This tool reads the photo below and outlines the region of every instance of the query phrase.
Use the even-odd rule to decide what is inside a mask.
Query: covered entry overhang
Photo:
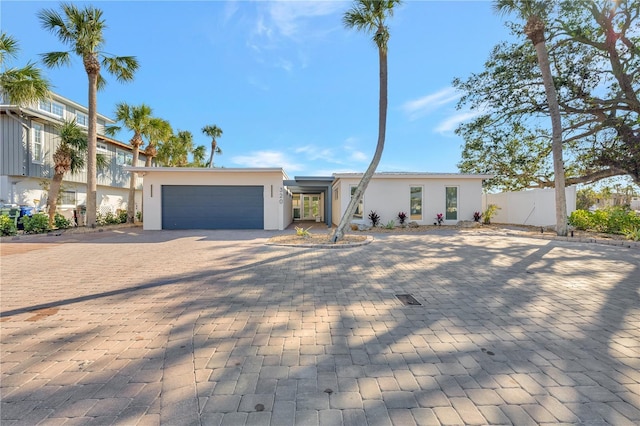
[[[332,184],[334,180],[333,176],[325,177],[313,177],[305,176],[301,177],[295,176],[293,180],[285,180],[283,184],[292,194],[296,194],[303,196],[321,195],[323,200],[322,215],[323,222],[330,228],[332,224],[332,202],[333,198],[332,193]]]

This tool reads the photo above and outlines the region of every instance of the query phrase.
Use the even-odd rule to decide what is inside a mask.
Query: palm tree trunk
[[[135,195],[137,172],[131,172],[130,181],[130,185],[128,197],[127,210],[127,223],[135,223]],[[132,166],[135,167],[137,166],[139,155],[139,145],[133,144],[132,152],[133,156],[132,162]]]
[[[540,67],[543,80],[552,123],[552,148],[554,172],[556,215],[556,231],[558,236],[567,236],[567,212],[565,186],[565,175],[563,159],[562,134],[562,127],[557,95],[552,76],[545,42],[544,41],[535,44],[538,61]]]
[[[379,66],[380,70],[379,93],[379,123],[378,140],[374,156],[370,164],[359,183],[338,226],[331,237],[331,241],[335,243],[344,237],[344,233],[354,214],[360,199],[363,195],[380,161],[383,152],[386,133],[387,101],[387,50],[379,47]]]
[[[212,168],[213,166],[213,159],[214,153],[213,148],[207,165],[208,168]]]
[[[89,85],[88,91],[89,95],[88,104],[88,113],[89,117],[88,128],[87,173],[86,215],[86,226],[93,228],[96,226],[97,205],[97,169],[96,164],[97,142],[97,85],[99,72],[88,73]]]
[[[53,227],[55,219],[55,215],[57,207],[57,199],[63,178],[64,173],[57,173],[53,176],[48,193],[48,200],[47,200],[49,220],[49,228]]]

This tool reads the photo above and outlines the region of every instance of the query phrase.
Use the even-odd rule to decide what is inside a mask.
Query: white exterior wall
[[[43,183],[50,184],[50,179],[26,178],[12,178],[4,175],[0,180],[0,197],[2,203],[22,205],[43,209],[45,208],[48,194],[42,187]],[[118,210],[124,210],[127,208],[128,194],[128,189],[112,187],[98,186],[97,191],[97,203],[98,211],[104,214],[108,211],[114,213]],[[61,209],[74,209],[79,205],[84,205],[86,200],[86,185],[67,181],[63,181],[62,190],[71,191],[76,191],[76,204],[61,204],[57,206]],[[142,200],[142,192],[138,190],[136,193],[136,210],[140,210],[140,204]]]
[[[143,186],[143,198],[144,208],[143,229],[148,230],[162,230],[162,185],[199,185],[264,186],[264,230],[283,230],[290,222],[286,223],[285,208],[288,215],[291,216],[291,200],[287,201],[287,190],[283,186],[283,180],[287,179],[282,169],[209,169],[163,168],[149,168],[143,171],[137,168],[139,175],[144,175]]]
[[[368,216],[373,209],[380,217],[383,225],[393,219],[398,225],[397,215],[400,211],[407,213],[407,222],[414,221],[421,225],[434,224],[438,213],[445,213],[445,187],[458,187],[458,216],[456,220],[444,220],[445,225],[454,225],[461,220],[473,220],[473,212],[482,210],[482,177],[456,177],[456,175],[427,177],[420,175],[408,175],[374,176],[370,181],[364,196],[364,216],[362,220],[355,220],[351,222],[370,224]],[[349,202],[350,192],[350,187],[358,184],[360,177],[348,178],[340,177],[336,183],[339,193],[339,200],[334,199],[333,220],[336,225],[344,213]],[[422,220],[410,219],[410,189],[413,185],[423,187],[423,209]]]
[[[546,188],[544,189],[534,189],[515,192],[507,192],[495,194],[485,194],[483,205],[484,209],[490,204],[495,204],[500,208],[495,216],[490,220],[494,223],[516,224],[538,226],[555,226],[556,222],[555,211],[555,188]],[[567,216],[576,210],[576,186],[565,187],[567,204]]]

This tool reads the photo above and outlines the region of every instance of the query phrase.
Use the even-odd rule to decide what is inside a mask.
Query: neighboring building
[[[43,209],[46,205],[46,190],[54,172],[53,155],[59,143],[59,138],[56,127],[65,120],[76,120],[79,126],[86,128],[88,124],[88,109],[55,93],[50,99],[28,107],[22,107],[0,103],[0,203],[25,205]],[[128,199],[129,175],[123,168],[131,165],[132,157],[131,147],[105,136],[105,126],[115,122],[99,113],[97,132],[97,153],[106,156],[109,166],[104,170],[98,170],[97,181],[97,201],[98,211],[104,214],[126,208]],[[72,210],[85,205],[87,173],[86,169],[76,174],[66,173],[62,184],[60,210]],[[140,191],[136,193],[136,208],[140,210],[142,196]],[[144,166],[145,158],[142,152],[138,164]]]
[[[335,174],[329,177],[297,177],[290,181],[281,168],[231,169],[157,168],[131,167],[127,171],[135,171],[144,176],[144,230],[175,229],[250,229],[283,230],[295,220],[313,220],[330,225],[338,223],[349,202],[351,192],[361,178],[361,174]],[[454,224],[462,220],[473,220],[473,212],[482,210],[482,181],[491,175],[477,175],[421,173],[378,173],[373,176],[353,220],[357,223],[369,223],[368,213],[374,209],[381,217],[384,224],[392,220],[397,221],[398,212],[406,212],[408,220],[427,225],[435,222],[438,213],[443,213],[446,224]]]

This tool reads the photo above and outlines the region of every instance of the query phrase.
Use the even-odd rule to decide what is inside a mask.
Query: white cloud
[[[459,124],[483,114],[485,111],[464,111],[456,114],[448,118],[442,122],[435,128],[435,132],[442,133],[446,133],[454,130]]]
[[[438,91],[438,92],[427,95],[420,98],[408,101],[403,104],[402,108],[408,116],[410,120],[414,120],[426,115],[438,108],[438,107],[455,101],[460,98],[461,94],[457,93],[455,88],[451,87],[447,87]]]
[[[301,170],[300,164],[289,159],[284,153],[276,151],[255,151],[248,155],[238,156],[231,158],[232,163],[240,166],[253,168],[274,167],[282,168],[288,171],[294,171]]]
[[[312,38],[323,37],[328,32],[333,31],[341,26],[332,25],[330,30],[319,25],[313,20],[341,12],[347,8],[348,2],[331,0],[315,1],[295,0],[297,1],[256,1],[256,15],[255,20],[246,43],[248,47],[260,55],[266,55],[263,63],[268,63],[290,72],[296,63],[300,61],[299,68],[305,68],[309,60],[304,52],[299,51],[305,47],[305,42]],[[272,58],[274,50],[282,49],[283,55],[293,55],[297,51],[297,58],[288,60],[280,59],[273,63]],[[299,45],[293,51],[290,46],[290,41]],[[339,18],[334,21],[339,22]]]
[[[334,153],[332,149],[326,148],[319,149],[311,145],[306,145],[295,149],[295,152],[299,154],[304,154],[305,160],[324,160],[330,162],[335,162],[334,157]]]
[[[297,37],[305,31],[304,27],[306,19],[329,15],[344,9],[344,2],[334,1],[272,1],[267,3],[268,11],[269,16],[273,25],[281,35],[291,38]]]

